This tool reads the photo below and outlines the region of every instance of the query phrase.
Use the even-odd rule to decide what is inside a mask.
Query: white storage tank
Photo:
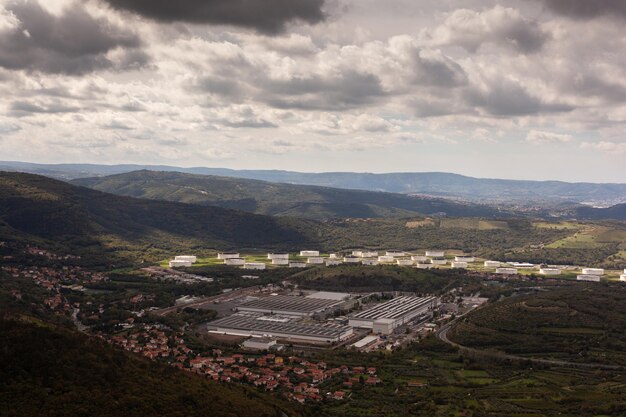
[[[497,261],[485,261],[484,264],[485,267],[492,268],[497,268],[501,266],[502,264],[501,262]]]
[[[364,259],[361,261],[362,265],[373,266],[378,265],[379,263],[377,259]]]
[[[169,266],[170,268],[185,267],[190,267],[192,266],[192,262],[187,260],[170,260],[169,262]]]
[[[338,259],[329,259],[331,258],[325,260],[326,267],[327,266],[337,266],[342,264],[342,261]]]
[[[304,251],[300,251],[300,256],[303,257],[317,257],[320,255],[319,251],[309,250],[302,250]]]
[[[420,255],[414,255],[410,257],[413,261],[420,262],[426,262],[428,259],[428,257]]]
[[[289,254],[287,253],[268,253],[267,258],[271,260],[278,259],[283,259],[288,260],[289,258]]]
[[[399,259],[396,261],[397,265],[402,266],[412,266],[414,262],[412,261],[414,260],[406,259]]]
[[[276,265],[283,266],[289,265],[289,259],[278,258],[274,258],[273,260],[272,258],[272,265]]]
[[[595,275],[600,276],[604,275],[605,271],[604,269],[598,268],[585,268],[583,269],[582,270],[582,275]]]
[[[240,254],[238,253],[218,253],[218,258],[219,260],[223,260],[235,258],[241,258]]]
[[[416,265],[416,268],[421,269],[428,269],[432,268],[432,264],[428,263],[421,263],[419,261]]]
[[[400,257],[405,256],[405,252],[404,251],[392,250],[388,250],[390,251],[386,251],[386,256],[395,257]]]
[[[384,255],[386,256],[379,256],[378,258],[378,262],[381,263],[393,263],[395,262],[395,258],[392,256],[388,256]]]
[[[577,280],[579,281],[592,282],[600,282],[601,278],[601,276],[596,274],[582,274],[577,276]]]
[[[245,264],[245,260],[241,258],[226,258],[228,259],[224,259],[224,264],[230,266],[242,266]]]
[[[475,257],[471,256],[455,256],[455,261],[462,262],[471,263],[475,262]]]
[[[509,275],[510,274],[517,274],[518,272],[516,268],[513,268],[501,267],[496,269],[496,273],[499,274]]]
[[[429,250],[425,251],[425,256],[430,257],[444,257],[445,255],[445,251],[437,250]]]
[[[451,267],[454,268],[466,268],[468,267],[468,263],[467,262],[459,261],[454,261],[451,263]]]
[[[443,259],[431,259],[431,263],[434,265],[447,265],[447,260]]]
[[[549,268],[545,267],[547,268],[540,268],[540,274],[545,275],[559,275],[561,274],[561,270],[558,268]]]
[[[360,263],[361,259],[361,258],[354,256],[347,256],[343,258],[343,262],[348,263]]]
[[[306,268],[307,266],[306,262],[290,262],[289,265],[290,268]]]
[[[265,263],[257,262],[249,262],[244,264],[244,269],[255,270],[264,270],[266,269],[266,265]]]
[[[310,264],[324,264],[324,258],[320,257],[310,257],[307,259],[307,263]]]
[[[175,256],[174,260],[177,261],[188,261],[192,263],[196,263],[197,262],[197,258],[196,256],[188,255],[184,255],[182,256]]]

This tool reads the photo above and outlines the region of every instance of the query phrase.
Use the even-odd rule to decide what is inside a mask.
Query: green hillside
[[[262,214],[281,216],[293,216],[313,219],[346,218],[406,217],[421,214],[425,215],[442,212],[452,216],[480,217],[502,215],[498,210],[487,206],[459,203],[438,199],[429,199],[391,193],[353,190],[269,182],[225,177],[187,174],[174,172],[138,171],[111,176],[73,180],[73,184],[89,187],[101,191],[126,196],[224,207]]]
[[[299,415],[292,404],[285,404],[275,397],[260,394],[244,388],[212,383],[178,370],[124,353],[94,338],[26,316],[0,317],[0,349],[2,356],[0,363],[0,415],[8,417],[69,417],[88,416],[92,417],[127,416],[158,417],[162,416],[199,417],[251,417],[294,416]]]

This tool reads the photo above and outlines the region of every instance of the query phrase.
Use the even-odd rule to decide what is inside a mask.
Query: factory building
[[[307,263],[310,264],[315,264],[319,265],[324,264],[324,258],[320,257],[310,257],[307,259]]]
[[[239,311],[272,314],[279,314],[283,315],[304,317],[311,316],[328,311],[340,306],[343,302],[343,299],[338,300],[326,298],[318,298],[280,295],[273,296],[264,297],[249,301],[237,307]]]
[[[223,260],[235,258],[239,258],[241,257],[239,253],[218,253],[218,258],[219,260]]]
[[[377,258],[379,263],[393,263],[395,262],[395,258],[396,257],[384,255],[386,256],[378,256],[378,258]]]
[[[518,273],[518,270],[515,268],[503,267],[501,267],[496,269],[496,273],[505,275],[516,274]]]
[[[289,260],[289,254],[287,253],[268,253],[267,258],[270,260],[280,259]]]
[[[386,256],[395,257],[400,257],[405,256],[405,252],[396,250],[388,250],[390,251],[386,251]]]
[[[230,266],[242,266],[245,264],[245,260],[241,258],[228,258],[224,259],[224,264]]]
[[[350,294],[348,293],[331,292],[325,291],[319,291],[306,296],[306,298],[321,299],[338,301],[342,301],[346,300],[350,298]]]
[[[601,278],[601,276],[600,275],[592,274],[582,274],[577,276],[577,280],[579,281],[592,282],[600,282]]]
[[[485,261],[484,264],[485,267],[490,268],[499,268],[502,264],[501,262],[497,261]]]
[[[454,261],[452,262],[451,263],[451,268],[467,268],[468,266],[468,262],[460,261]]]
[[[445,251],[437,250],[429,250],[425,251],[425,256],[429,257],[440,258],[445,256]]]
[[[184,255],[182,256],[175,256],[174,260],[177,261],[188,261],[192,263],[192,264],[197,262],[197,258],[196,256],[188,255]]]
[[[188,260],[170,260],[169,263],[168,262],[170,268],[185,267],[190,267],[192,266],[192,262]]]
[[[380,334],[387,335],[392,334],[396,326],[396,320],[392,318],[383,318],[377,320],[373,322],[372,333],[376,334]]]
[[[396,261],[397,265],[402,266],[411,266],[413,265],[413,261],[409,259],[397,259]]]
[[[353,335],[353,331],[351,327],[334,323],[322,323],[302,320],[294,317],[275,315],[269,316],[257,313],[240,312],[208,323],[207,328],[210,332],[231,335],[258,337],[268,337],[291,341],[299,341],[325,344],[338,342],[346,339]]]
[[[475,257],[471,256],[455,256],[455,261],[460,262],[472,263],[475,262]]]
[[[374,324],[378,321],[377,330],[392,331],[397,327],[407,323],[417,317],[425,314],[433,310],[438,305],[438,299],[432,296],[427,297],[401,296],[377,305],[356,314],[349,319],[349,325],[353,327],[365,328],[374,330]]]
[[[351,348],[358,349],[360,350],[368,347],[372,345],[377,342],[379,340],[378,336],[374,336],[370,335],[365,337],[350,345]]]
[[[583,269],[582,270],[582,275],[595,275],[600,276],[604,275],[605,271],[604,269],[596,268],[585,268]]]
[[[307,250],[302,250],[304,251],[300,251],[300,256],[303,257],[318,257],[320,256],[320,252],[319,251]]]
[[[545,267],[547,268],[540,268],[540,274],[545,275],[559,275],[561,274],[561,270],[558,268],[551,268]]]
[[[266,265],[265,263],[255,262],[247,262],[249,263],[244,263],[243,269],[253,270],[264,270],[266,269]]]
[[[306,262],[289,262],[289,267],[292,268],[305,268],[308,266]]]

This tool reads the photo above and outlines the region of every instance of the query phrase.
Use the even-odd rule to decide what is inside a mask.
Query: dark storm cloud
[[[93,17],[77,4],[67,9],[59,16],[54,15],[43,9],[37,1],[16,1],[4,6],[13,13],[20,23],[18,27],[7,29],[0,33],[0,66],[8,69],[38,71],[49,73],[82,74],[99,69],[110,68],[118,65],[105,56],[108,52],[117,48],[139,48],[140,39],[134,34],[110,23],[106,20]],[[147,59],[143,53],[136,52],[132,54],[124,54],[125,60],[119,64],[123,67],[131,67],[145,63]]]
[[[549,9],[556,13],[579,19],[589,19],[604,15],[622,18],[626,19],[626,1],[622,0],[539,0]]]
[[[163,22],[184,22],[200,24],[226,24],[255,29],[261,32],[272,34],[283,32],[286,24],[292,21],[301,21],[313,24],[323,21],[325,17],[322,9],[325,0],[176,0],[104,0],[116,9],[130,11],[151,19]]]

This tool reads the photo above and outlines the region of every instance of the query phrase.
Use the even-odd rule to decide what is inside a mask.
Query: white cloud
[[[572,136],[567,134],[563,134],[543,131],[531,130],[526,137],[526,141],[530,142],[534,144],[559,143],[567,143],[572,141]]]

